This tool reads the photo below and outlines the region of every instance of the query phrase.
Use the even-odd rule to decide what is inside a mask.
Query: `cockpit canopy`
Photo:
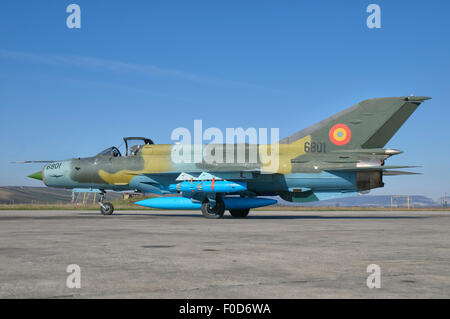
[[[153,144],[154,144],[152,140],[148,138],[142,137],[126,137],[124,138],[125,150],[125,155],[123,156],[136,156],[142,148],[144,145]],[[118,157],[122,156],[122,155],[118,148],[113,146],[113,147],[108,148],[96,155],[99,156],[103,156]]]
[[[105,156],[120,157],[121,155],[121,154],[118,148],[114,147],[110,147],[97,154],[97,156]]]

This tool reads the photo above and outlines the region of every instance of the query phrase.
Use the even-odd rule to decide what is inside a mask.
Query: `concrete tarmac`
[[[450,298],[450,212],[384,212],[262,211],[252,211],[247,219],[233,219],[228,215],[220,220],[207,220],[197,211],[117,211],[113,216],[103,216],[97,211],[0,211],[0,298]],[[81,288],[66,288],[67,266],[75,263],[81,268]],[[366,282],[368,275],[366,267],[375,263],[381,267],[381,288],[368,289]]]

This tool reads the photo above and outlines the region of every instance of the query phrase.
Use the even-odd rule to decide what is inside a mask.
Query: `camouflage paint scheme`
[[[99,155],[87,158],[79,158],[47,164],[42,171],[43,181],[47,186],[69,188],[94,188],[104,190],[135,190],[147,193],[167,194],[169,185],[176,183],[176,179],[182,172],[196,176],[204,171],[222,179],[247,182],[247,196],[280,195],[284,200],[301,202],[355,195],[356,193],[383,186],[383,175],[409,174],[406,172],[389,171],[389,168],[402,168],[384,166],[384,160],[400,151],[382,149],[395,133],[423,101],[430,98],[410,96],[411,97],[381,98],[366,100],[286,138],[279,141],[279,165],[275,170],[263,162],[265,151],[270,149],[270,145],[234,145],[234,147],[245,147],[247,155],[255,151],[258,157],[257,163],[223,163],[219,164],[197,163],[173,163],[172,156],[176,145],[159,144],[145,144],[135,156],[125,156]],[[226,145],[214,145],[215,152],[223,152],[226,160],[227,150]]]

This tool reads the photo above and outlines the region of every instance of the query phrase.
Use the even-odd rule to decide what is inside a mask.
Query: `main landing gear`
[[[201,210],[204,217],[211,219],[218,219],[223,217],[225,210],[225,205],[223,201],[220,197],[216,197],[215,204],[213,208],[212,205],[209,199],[205,199],[203,203],[202,204]],[[249,213],[250,209],[230,209],[229,211],[232,217],[235,218],[246,218]]]
[[[99,202],[101,215],[102,214],[105,215],[109,215],[113,214],[114,210],[114,207],[112,203],[108,202],[104,202],[104,200],[106,192],[103,190],[101,190],[101,194]]]
[[[212,207],[212,203],[207,199],[204,200],[202,204],[201,209],[203,216],[210,219],[218,219],[223,217],[225,210],[225,205],[223,201],[220,197],[216,197],[215,203],[214,207]]]
[[[250,209],[240,209],[238,210],[229,210],[230,213],[233,218],[246,218],[249,213]]]

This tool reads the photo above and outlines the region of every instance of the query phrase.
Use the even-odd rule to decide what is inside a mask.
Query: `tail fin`
[[[309,135],[313,141],[327,144],[327,149],[349,149],[372,148],[383,148],[391,138],[422,102],[431,98],[423,97],[410,96],[408,97],[378,98],[363,101],[347,109],[294,134],[281,140],[280,144],[289,144]]]

